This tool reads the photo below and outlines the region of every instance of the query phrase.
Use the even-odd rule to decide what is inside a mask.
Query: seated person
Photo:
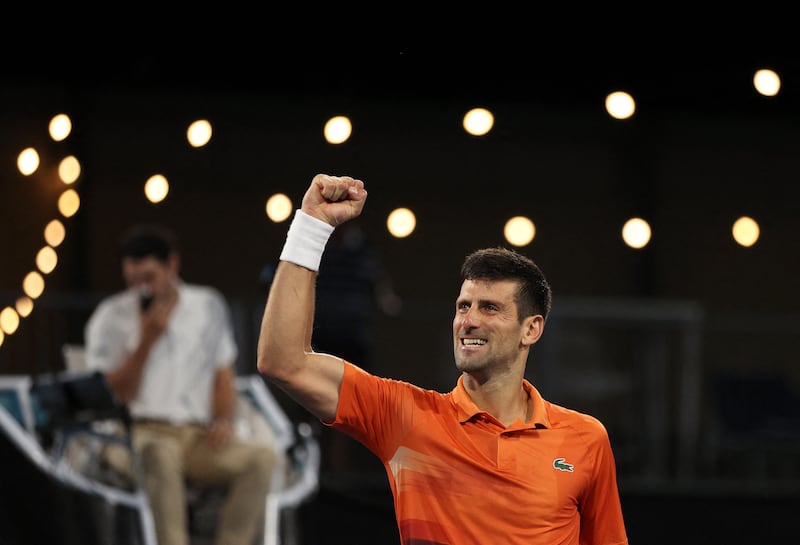
[[[216,524],[216,545],[251,545],[261,528],[273,467],[279,457],[268,447],[237,440],[231,423],[237,395],[235,361],[238,354],[227,304],[222,295],[212,287],[187,283],[179,276],[180,258],[174,234],[160,226],[138,225],[125,234],[121,246],[121,270],[127,289],[101,300],[86,325],[85,336],[87,367],[103,371],[118,399],[129,407],[132,418],[132,441],[142,472],[142,482],[152,508],[158,544],[189,545],[189,535],[185,483],[226,488],[226,499]]]

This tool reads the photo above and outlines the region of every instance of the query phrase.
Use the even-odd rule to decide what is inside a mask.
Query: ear
[[[168,258],[167,265],[171,273],[176,276],[179,274],[180,268],[180,256],[176,253],[172,253]]]
[[[522,344],[529,347],[538,342],[542,335],[544,327],[544,319],[542,315],[535,315],[525,318],[523,324],[523,331]]]

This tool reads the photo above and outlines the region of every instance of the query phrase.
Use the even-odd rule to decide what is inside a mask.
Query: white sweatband
[[[297,209],[288,231],[284,246],[279,260],[293,263],[316,272],[318,271],[323,252],[330,235],[334,232],[334,227],[325,222],[307,214],[301,210]]]

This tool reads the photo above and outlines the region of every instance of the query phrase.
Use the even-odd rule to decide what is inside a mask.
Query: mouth
[[[487,343],[486,339],[474,338],[461,338],[460,341],[462,346],[467,347],[476,347],[485,345]]]

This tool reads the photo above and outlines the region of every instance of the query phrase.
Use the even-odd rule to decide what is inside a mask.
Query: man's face
[[[473,372],[494,369],[510,368],[517,362],[524,349],[523,341],[529,320],[525,319],[521,325],[518,319],[517,306],[514,296],[517,290],[517,283],[511,280],[503,281],[465,280],[462,285],[460,293],[457,299],[453,327],[454,354],[456,366],[459,371]]]
[[[142,291],[148,291],[156,297],[163,296],[172,288],[177,273],[175,259],[170,259],[165,263],[153,257],[127,258],[122,259],[122,270],[125,283],[130,288]]]

